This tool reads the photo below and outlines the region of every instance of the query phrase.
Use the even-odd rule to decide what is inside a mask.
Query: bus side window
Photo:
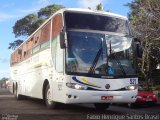
[[[25,60],[26,58],[26,54],[27,46],[26,41],[23,45],[22,54],[22,60]]]
[[[57,38],[57,42],[55,43],[57,43],[56,48],[56,71],[60,73],[63,73],[63,65],[64,67],[63,62],[63,49],[60,48],[60,37],[59,36],[55,37]]]
[[[63,62],[63,49],[60,49],[59,42],[60,44],[59,36],[58,36],[52,40],[52,48],[51,46],[52,50],[51,48],[52,54],[51,52],[52,56],[52,59],[55,70],[59,73],[63,73],[63,65],[64,67]]]
[[[55,57],[56,53],[56,41],[57,41],[56,38],[52,39],[51,48],[52,61],[55,69],[56,65],[55,67],[56,62],[55,64],[56,59],[55,61],[56,55]]]
[[[50,36],[51,26],[51,21],[48,21],[45,25],[45,26],[41,28],[41,33],[40,40],[40,44],[44,43],[45,42],[50,40]]]
[[[31,38],[32,46],[31,44],[32,48],[33,48],[39,45],[40,43],[41,33],[41,29],[37,31],[34,35],[35,36]]]
[[[51,35],[52,41],[52,57],[53,63],[55,68],[58,73],[63,73],[63,65],[64,67],[63,62],[64,62],[63,59],[63,49],[60,49],[60,38],[59,36],[62,29],[63,24],[62,19],[62,15],[60,14],[58,14],[54,16],[52,20],[52,37]]]
[[[52,38],[58,37],[56,36],[59,35],[62,29],[63,25],[62,19],[62,15],[60,14],[58,14],[54,16],[52,20]]]

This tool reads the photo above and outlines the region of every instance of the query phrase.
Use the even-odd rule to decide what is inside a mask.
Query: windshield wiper
[[[103,40],[101,40],[101,46],[98,51],[91,66],[88,72],[89,73],[94,73],[95,72],[95,68],[97,64],[98,61],[103,49]]]
[[[126,76],[126,73],[122,65],[114,51],[112,51],[112,50],[111,46],[112,48],[111,42],[110,40],[110,55],[113,55],[114,59],[118,64],[118,65],[120,68],[124,76]]]

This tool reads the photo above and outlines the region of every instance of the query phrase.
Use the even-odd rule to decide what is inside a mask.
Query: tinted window
[[[77,29],[81,29],[96,30],[112,32],[127,34],[129,34],[128,26],[127,21],[122,19],[108,16],[97,15],[93,14],[79,13],[65,12],[65,23],[67,28]]]

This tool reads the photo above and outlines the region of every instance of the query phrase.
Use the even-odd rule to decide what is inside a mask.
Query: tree
[[[55,4],[51,5],[50,5],[44,8],[41,8],[38,13],[38,17],[41,18],[49,18],[52,14],[56,12],[60,9],[64,8],[64,6]]]
[[[35,24],[38,19],[38,16],[35,14],[30,14],[21,19],[17,21],[13,27],[13,32],[15,35],[15,37],[21,36],[24,35],[22,36],[27,36],[31,34],[34,30],[33,30],[32,26]],[[32,29],[30,29],[31,27]]]
[[[15,40],[13,43],[9,43],[9,45],[8,49],[10,49],[14,50],[20,45],[23,43],[23,40]]]
[[[5,77],[4,77],[0,80],[1,81],[5,81],[9,79]]]
[[[96,7],[96,10],[103,11],[103,6],[101,2],[100,5],[99,3]]]
[[[19,20],[17,20],[17,21],[13,27],[13,33],[14,33],[16,38],[21,36],[26,37],[30,35],[47,19],[54,13],[60,9],[64,8],[64,6],[60,5],[52,4],[54,5],[50,5],[44,8],[42,8],[39,10],[37,14],[30,14]],[[15,42],[9,43],[9,45],[8,49],[14,49],[19,46],[22,42],[23,40],[20,41],[18,40],[13,41]]]
[[[0,87],[6,87],[6,81],[9,79],[4,77],[1,79],[0,80]]]
[[[130,20],[133,30],[135,34],[141,41],[141,42],[143,49],[143,55],[141,60],[140,61],[140,68],[139,68],[143,75],[145,79],[146,80],[150,79],[152,71],[154,70],[160,61],[160,55],[159,57],[160,51],[160,39],[159,35],[160,31],[160,20],[159,22],[160,16],[160,1],[158,0],[135,0],[130,3],[127,4],[127,6],[129,6],[131,10],[128,16]]]

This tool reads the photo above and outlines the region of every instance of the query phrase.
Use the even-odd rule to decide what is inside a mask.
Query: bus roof
[[[71,11],[78,12],[89,13],[94,14],[105,15],[119,18],[126,20],[127,20],[129,19],[125,16],[124,16],[117,14],[109,12],[96,10],[89,9],[75,8],[65,8],[60,10],[64,11],[62,12],[67,11]]]
[[[86,13],[91,14],[104,15],[118,18],[126,20],[127,20],[129,19],[125,16],[124,16],[117,14],[109,12],[103,11],[93,10],[89,9],[77,8],[65,8],[61,9],[53,14],[50,18],[49,18],[35,31],[29,36],[27,38],[23,43],[14,50],[15,51],[18,49],[29,39],[40,29],[50,20],[57,14],[60,13],[64,13],[62,12],[68,11],[80,13]],[[13,51],[12,55],[14,53]]]

